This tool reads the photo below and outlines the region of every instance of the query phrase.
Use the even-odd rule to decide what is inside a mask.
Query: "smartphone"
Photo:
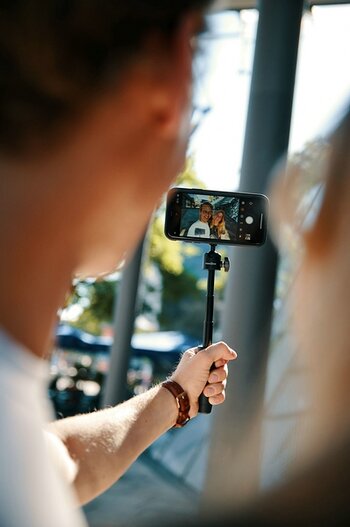
[[[170,239],[201,243],[252,246],[260,246],[265,242],[267,233],[268,198],[263,194],[179,188],[173,188],[168,192],[167,199],[165,226],[165,235]]]

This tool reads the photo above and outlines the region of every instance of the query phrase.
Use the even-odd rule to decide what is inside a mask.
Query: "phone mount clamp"
[[[215,271],[219,271],[223,268],[225,272],[228,272],[230,268],[230,262],[228,257],[224,257],[223,261],[220,254],[215,251],[217,244],[210,244],[210,251],[204,254],[203,263],[203,269],[208,271],[207,288],[207,295],[206,312],[203,331],[203,344],[199,349],[203,349],[212,344],[213,327],[214,323],[213,319],[214,307],[214,293]],[[212,411],[212,406],[209,402],[208,398],[202,393],[199,398],[199,412],[208,414]]]

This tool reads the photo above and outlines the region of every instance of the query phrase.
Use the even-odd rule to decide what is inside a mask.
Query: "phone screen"
[[[215,191],[196,189],[173,188],[168,194],[165,229],[165,233],[168,238],[194,242],[238,245],[262,245],[266,238],[266,229],[268,202],[267,197],[262,194],[253,194],[234,192]]]

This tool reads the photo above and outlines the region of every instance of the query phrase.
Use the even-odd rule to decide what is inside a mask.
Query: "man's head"
[[[208,0],[181,0],[174,2],[159,0],[69,0],[18,0],[0,8],[0,65],[2,70],[0,97],[0,162],[3,166],[2,177],[6,190],[6,225],[21,224],[10,237],[25,247],[25,240],[38,240],[39,247],[50,247],[52,260],[59,247],[65,247],[73,265],[82,273],[94,274],[110,270],[133,247],[144,231],[148,219],[159,198],[183,166],[190,127],[193,47],[193,39],[202,28],[204,7],[208,4]],[[128,225],[121,229],[119,219],[124,213],[128,212]],[[0,209],[4,210],[0,223],[5,224],[5,207],[0,196]],[[17,238],[23,233],[23,242]]]
[[[200,206],[200,215],[199,213],[200,221],[201,221],[205,223],[209,223],[208,222],[212,216],[213,209],[212,205],[208,202],[203,202]]]
[[[0,65],[1,69],[0,110],[0,151],[20,153],[34,147],[45,146],[57,137],[62,127],[84,112],[95,98],[109,90],[115,91],[122,81],[125,72],[130,65],[145,58],[149,61],[157,62],[160,49],[167,53],[174,45],[174,39],[181,25],[191,13],[200,13],[210,2],[206,0],[179,0],[175,2],[165,2],[161,0],[74,0],[67,1],[55,0],[19,0],[3,4],[0,9]]]

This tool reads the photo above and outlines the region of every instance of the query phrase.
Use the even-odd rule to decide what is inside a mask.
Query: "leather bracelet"
[[[180,428],[184,426],[190,419],[189,414],[190,408],[190,404],[189,399],[187,394],[180,385],[176,382],[172,380],[166,380],[160,385],[165,388],[174,396],[178,406],[178,416],[174,428]]]

